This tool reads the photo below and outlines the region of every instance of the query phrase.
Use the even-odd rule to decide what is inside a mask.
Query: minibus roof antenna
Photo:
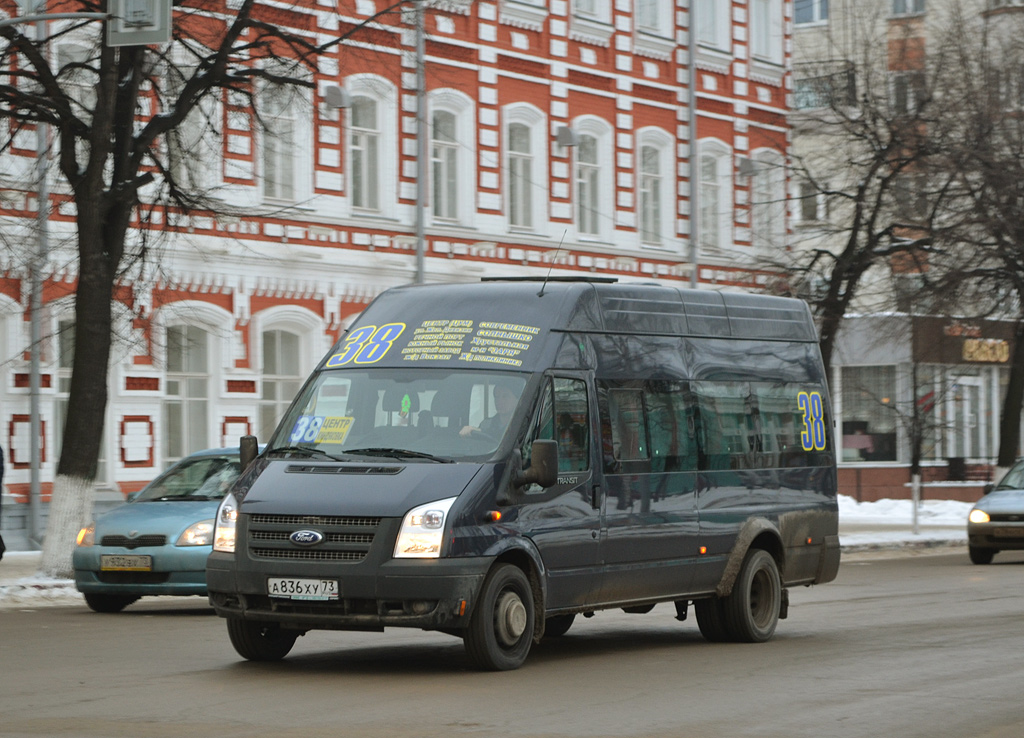
[[[539,297],[543,297],[546,285],[551,275],[551,272],[562,246],[567,229],[564,229],[557,248],[553,257],[547,274],[542,284],[537,296]]]

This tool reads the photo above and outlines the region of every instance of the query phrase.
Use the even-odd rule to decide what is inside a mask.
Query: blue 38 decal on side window
[[[807,451],[823,451],[826,447],[826,432],[824,416],[824,407],[820,392],[800,392],[797,397],[798,406],[803,415],[803,429],[800,436],[802,448]]]
[[[341,352],[330,357],[326,363],[326,368],[333,368],[343,366],[350,363],[361,364],[371,364],[382,360],[395,341],[399,337],[406,327],[405,323],[389,323],[379,327],[372,325],[361,326],[346,337]]]

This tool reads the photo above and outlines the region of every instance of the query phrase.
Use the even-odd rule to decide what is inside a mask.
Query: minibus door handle
[[[591,501],[593,509],[598,509],[600,506],[600,485],[596,484],[592,486],[592,497]]]

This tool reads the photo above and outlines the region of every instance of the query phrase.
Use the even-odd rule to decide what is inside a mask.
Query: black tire
[[[230,640],[237,653],[245,659],[253,661],[277,661],[283,659],[291,650],[299,634],[297,631],[284,630],[276,625],[245,620],[238,618],[227,618],[227,628]]]
[[[575,619],[575,614],[569,614],[565,615],[559,615],[546,618],[544,636],[553,638],[563,636],[569,630]]]
[[[98,613],[118,613],[141,598],[135,595],[116,595],[93,593],[84,593],[84,598],[89,608]]]
[[[694,607],[698,626],[703,637],[708,641],[714,643],[726,642],[730,640],[729,633],[726,627],[722,601],[717,598],[695,600]]]
[[[994,556],[997,552],[995,549],[984,548],[980,548],[969,546],[969,556],[972,563],[978,565],[987,565],[991,563]]]
[[[535,617],[533,595],[528,579],[521,569],[511,564],[500,564],[488,575],[464,636],[464,642],[467,653],[478,668],[491,671],[516,669],[524,663],[532,643]]]
[[[726,627],[731,640],[751,643],[768,641],[772,636],[778,624],[782,599],[781,581],[775,560],[766,550],[754,549],[749,551],[730,595],[722,600]]]

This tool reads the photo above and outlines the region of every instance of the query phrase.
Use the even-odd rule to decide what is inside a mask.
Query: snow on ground
[[[839,495],[840,542],[844,550],[849,551],[875,548],[926,547],[944,544],[966,544],[966,519],[973,504],[946,500],[926,500],[919,503],[917,515],[918,533],[913,533],[913,506],[910,500],[887,500],[859,503],[852,497]],[[82,599],[71,580],[47,578],[37,574],[40,552],[20,552],[8,551],[0,564],[0,608],[82,604]]]

